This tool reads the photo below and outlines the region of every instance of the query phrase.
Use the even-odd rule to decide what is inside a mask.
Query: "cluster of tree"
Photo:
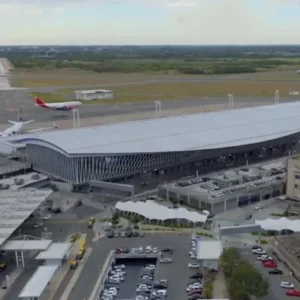
[[[36,58],[13,57],[9,58],[16,68],[37,69],[43,68],[46,69],[53,69],[76,68],[101,73],[139,73],[156,72],[190,74],[231,74],[252,73],[264,69],[269,69],[281,65],[291,64],[292,62],[277,59],[253,60],[237,60],[233,59],[229,60],[216,60],[209,62],[205,60],[180,60],[176,61],[166,60],[152,60],[148,61],[130,60],[107,60],[100,62],[89,63],[74,61],[39,59]]]
[[[250,300],[252,296],[259,298],[268,295],[269,284],[268,280],[262,276],[262,274],[252,265],[247,261],[243,260],[238,250],[234,248],[229,248],[222,253],[221,259],[221,263],[224,274],[227,281],[228,287],[228,292],[231,300]]]
[[[144,59],[154,58],[152,59],[187,58],[247,58],[286,57],[300,57],[300,45],[246,45],[234,46],[230,45],[216,46],[165,46],[161,45],[153,46],[104,46],[92,45],[90,46],[50,46],[20,47],[4,46],[0,47],[0,51],[10,55],[15,53],[22,54],[49,57],[54,57],[59,60],[69,60],[67,59],[86,61],[100,61],[104,59],[114,59],[118,58],[133,59],[139,58]]]

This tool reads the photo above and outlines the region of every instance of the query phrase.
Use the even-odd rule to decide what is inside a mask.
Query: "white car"
[[[151,276],[145,275],[140,278],[143,280],[153,280],[153,277]]]
[[[158,261],[161,263],[166,263],[164,264],[171,263],[172,263],[172,259],[170,258],[162,258]]]
[[[258,249],[253,249],[252,252],[254,254],[259,254],[263,255],[266,254],[266,251],[262,250],[264,249],[256,248]]]
[[[124,281],[124,276],[123,276],[120,274],[115,274],[111,276],[110,275],[109,280],[115,280]]]
[[[52,214],[48,214],[42,218],[44,219],[42,220],[47,220],[51,218],[52,216]]]
[[[42,227],[44,224],[42,223],[37,223],[33,225],[33,227],[34,229]]]
[[[195,269],[200,267],[201,266],[197,263],[189,263],[188,265],[188,269],[189,268]]]
[[[295,286],[291,283],[286,281],[282,281],[280,285],[282,288],[291,289],[295,288],[293,287]]]
[[[152,251],[154,253],[158,253],[158,251],[159,251],[157,247],[154,247]]]
[[[262,256],[258,256],[257,259],[257,260],[264,261],[272,260],[272,257],[271,257],[267,255],[260,255]]]
[[[152,289],[148,287],[138,287],[136,290],[137,293],[142,292],[150,291]]]
[[[126,269],[126,266],[123,264],[119,265],[115,265],[114,268],[115,269]]]
[[[106,296],[116,296],[117,295],[117,291],[113,290],[104,290],[104,291],[103,295]]]
[[[155,270],[156,268],[156,266],[152,264],[148,264],[150,265],[147,265],[143,268],[146,270]]]
[[[189,292],[195,290],[200,289],[204,286],[200,283],[194,283],[190,285],[186,288],[186,292]]]
[[[122,281],[120,279],[116,278],[110,278],[109,277],[108,282],[114,284],[118,284]]]
[[[113,270],[109,273],[113,275],[118,275],[122,276],[122,277],[126,275],[126,272],[121,270],[122,269],[115,269],[117,270]]]
[[[255,210],[259,210],[263,208],[262,207],[261,205],[256,205],[255,208]]]
[[[145,253],[151,253],[153,248],[152,246],[147,246],[145,249]]]
[[[167,296],[167,290],[162,290],[164,289],[160,290],[153,291],[152,295],[155,296],[163,296],[161,297]]]

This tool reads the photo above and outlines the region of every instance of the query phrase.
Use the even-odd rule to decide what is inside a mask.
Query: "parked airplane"
[[[25,125],[34,122],[34,120],[31,120],[23,122],[20,116],[20,114],[17,122],[9,120],[8,122],[12,124],[14,124],[13,125],[2,132],[0,132],[0,137],[5,137],[13,135],[15,135],[23,133],[31,133],[49,130],[56,128],[57,128],[56,126],[44,128],[36,129],[28,131],[23,131],[24,124]],[[21,112],[20,113],[21,115]]]
[[[39,97],[35,97],[36,106],[37,105],[41,107],[55,110],[70,110],[78,108],[78,106],[82,105],[82,103],[78,101],[66,102],[50,103],[46,103],[42,101]]]

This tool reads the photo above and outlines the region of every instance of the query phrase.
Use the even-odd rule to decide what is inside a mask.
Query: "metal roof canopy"
[[[49,248],[45,251],[40,252],[35,259],[38,260],[42,260],[61,259],[59,260],[63,259],[68,252],[72,245],[72,243],[52,243]]]
[[[44,240],[31,236],[25,235],[16,238],[5,243],[1,248],[2,250],[9,251],[26,251],[37,250],[42,251],[48,249],[52,242],[52,240]]]
[[[233,147],[258,143],[276,139],[300,132],[300,102],[288,103],[237,109],[206,113],[127,122],[122,123],[72,129],[72,133],[68,130],[62,130],[40,133],[36,133],[34,138],[28,140],[27,144],[41,145],[62,153],[74,156],[78,155],[97,154],[110,155],[166,152],[189,151],[217,149],[225,147]]]
[[[55,266],[40,266],[33,275],[24,287],[21,292],[18,296],[18,298],[36,298],[40,297],[47,285],[49,281],[50,281],[58,267],[58,265],[53,265]]]
[[[41,204],[53,191],[49,189],[42,190],[30,189],[21,189],[19,190],[12,190],[0,191],[0,246],[4,243],[15,230],[37,209]]]

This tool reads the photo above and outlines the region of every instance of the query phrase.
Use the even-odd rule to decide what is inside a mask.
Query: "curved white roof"
[[[105,125],[94,127],[88,127],[69,130],[61,130],[37,133],[30,136],[26,143],[36,143],[59,149],[70,155],[89,154],[106,154],[164,152],[199,150],[238,146],[257,143],[289,135],[300,131],[300,102],[289,103],[240,109],[164,118]]]
[[[115,207],[119,210],[125,212],[130,212],[135,213],[144,217],[148,219],[155,220],[159,220],[164,221],[162,220],[177,219],[185,219],[189,221],[194,223],[199,222],[203,223],[207,221],[207,216],[203,214],[196,212],[191,212],[184,208],[179,208],[175,209],[166,207],[167,206],[160,205],[150,200],[145,202],[134,202],[130,201],[124,202],[118,202]]]
[[[264,230],[272,230],[279,231],[287,229],[296,232],[300,232],[300,220],[292,220],[285,218],[281,218],[277,219],[267,218],[269,219],[261,220],[256,220],[255,222],[256,224],[261,226]]]

